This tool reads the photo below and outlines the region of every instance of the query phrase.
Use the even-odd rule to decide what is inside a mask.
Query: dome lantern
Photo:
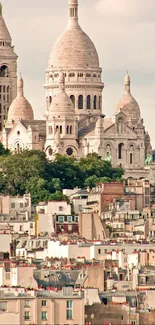
[[[127,72],[124,79],[125,91],[126,93],[130,93],[130,88],[131,82],[130,77],[128,71]]]
[[[68,0],[69,2],[68,1],[69,11],[69,24],[77,24],[78,22],[78,0]]]

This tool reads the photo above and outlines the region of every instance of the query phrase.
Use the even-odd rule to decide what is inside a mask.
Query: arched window
[[[20,146],[18,142],[17,144],[17,151],[19,154],[20,150]]]
[[[62,134],[62,126],[60,126],[60,134]]]
[[[91,109],[91,96],[89,94],[87,97],[87,109]]]
[[[134,146],[132,145],[130,145],[130,149],[129,162],[131,164],[133,164],[133,158]]]
[[[75,96],[73,95],[71,95],[70,98],[75,108]]]
[[[101,110],[101,102],[102,104],[101,96],[99,96],[99,110]]]
[[[83,96],[81,95],[79,95],[78,100],[78,109],[83,109]]]
[[[4,65],[0,67],[0,77],[8,77],[9,75],[9,71],[7,66],[5,65]]]
[[[6,88],[4,84],[3,88],[3,92],[5,92]]]
[[[123,143],[120,143],[118,146],[118,159],[122,159],[123,157],[123,145],[124,147]]]
[[[69,134],[69,126],[67,126],[67,134]]]
[[[52,96],[49,96],[49,102],[51,105],[52,101]]]
[[[97,96],[95,94],[94,99],[94,109],[98,108],[97,107]]]
[[[49,134],[52,134],[53,132],[52,126],[49,126]]]
[[[121,117],[118,121],[118,133],[123,133],[123,120]]]
[[[133,153],[130,153],[130,164],[133,164]]]
[[[72,134],[72,126],[70,126],[70,134]]]
[[[9,93],[9,86],[7,86],[7,93]]]

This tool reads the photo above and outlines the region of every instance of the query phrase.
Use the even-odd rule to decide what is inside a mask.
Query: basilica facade
[[[124,94],[116,106],[115,114],[109,119],[103,113],[102,100],[104,85],[102,78],[102,70],[100,66],[98,54],[93,43],[85,32],[81,28],[79,24],[78,9],[78,0],[68,0],[68,26],[53,46],[49,58],[44,86],[46,95],[46,116],[45,120],[35,120],[32,107],[28,101],[24,96],[23,81],[22,76],[18,80],[16,89],[16,65],[17,57],[11,45],[11,38],[2,16],[2,7],[0,10],[0,46],[4,47],[0,59],[0,71],[6,70],[4,74],[0,74],[0,90],[9,86],[8,90],[9,94],[8,100],[9,110],[5,117],[1,115],[2,122],[1,140],[5,147],[14,152],[18,152],[25,149],[36,149],[45,150],[48,159],[54,159],[57,153],[70,156],[74,156],[78,159],[94,152],[98,153],[101,158],[111,162],[114,167],[121,166],[125,169],[125,176],[139,178],[148,177],[149,172],[145,165],[145,159],[147,154],[152,156],[152,150],[149,136],[145,129],[139,106],[137,102],[132,95],[131,90],[131,80],[127,71],[124,81]],[[3,96],[0,96],[0,106],[4,106]],[[6,60],[7,53],[10,53],[11,60]],[[10,99],[12,102],[10,106]]]

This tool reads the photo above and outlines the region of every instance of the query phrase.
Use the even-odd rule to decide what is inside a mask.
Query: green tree
[[[0,143],[0,156],[6,156],[11,154],[10,150],[9,149],[5,149],[2,143]]]

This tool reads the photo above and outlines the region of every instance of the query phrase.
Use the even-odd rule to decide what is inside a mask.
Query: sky
[[[94,43],[98,52],[100,60],[100,65],[103,70],[102,78],[105,85],[103,93],[103,113],[108,117],[113,114],[118,101],[122,96],[124,92],[124,77],[128,69],[131,79],[131,88],[132,94],[139,104],[146,129],[150,135],[153,148],[155,148],[155,60],[155,0],[79,0],[79,19],[82,29],[87,33]],[[36,118],[43,118],[45,111],[45,94],[43,86],[45,81],[45,69],[47,68],[49,53],[56,39],[64,30],[67,24],[68,14],[68,0],[2,0],[3,10],[3,15],[9,29],[18,58],[18,73],[21,72],[25,83],[25,95],[32,105],[34,112]]]

